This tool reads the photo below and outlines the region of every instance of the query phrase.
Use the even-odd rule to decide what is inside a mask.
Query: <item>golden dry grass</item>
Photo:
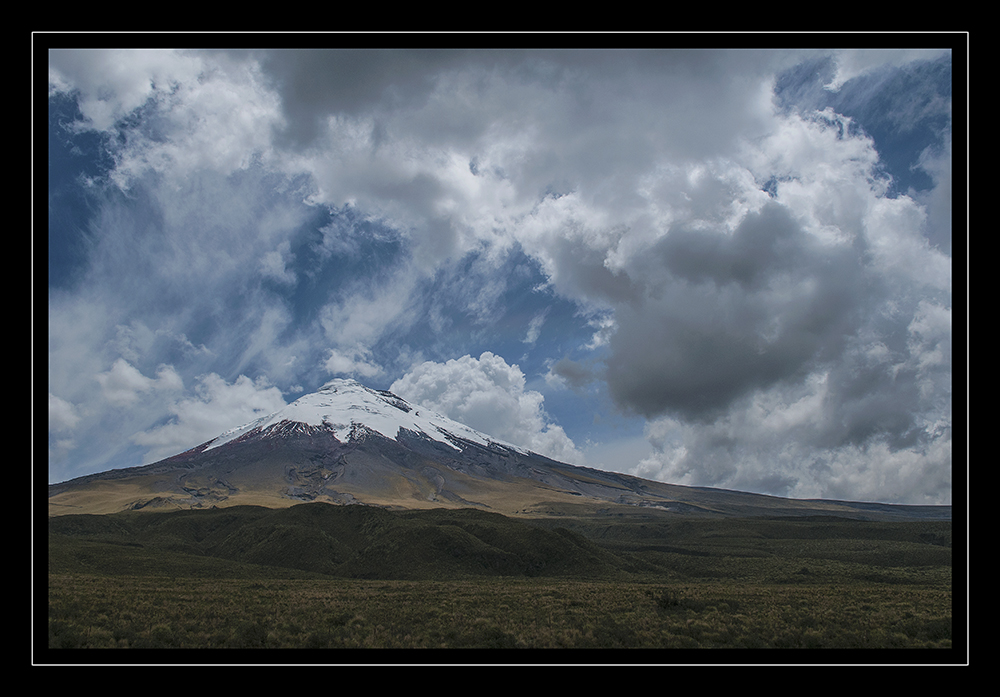
[[[166,493],[161,490],[162,478],[151,475],[118,480],[94,481],[48,498],[48,516],[76,514],[103,514],[119,512],[139,507],[143,510],[179,510],[214,506],[220,508],[241,505],[257,505],[273,508],[284,508],[302,503],[301,500],[290,498],[277,488],[244,489],[221,500],[209,499],[197,501],[188,496]],[[469,479],[468,488],[474,491],[470,501],[459,501],[437,496],[428,488],[399,477],[379,488],[362,488],[345,482],[337,491],[355,496],[357,500],[369,505],[403,509],[466,508],[475,503],[483,509],[508,515],[519,515],[529,511],[535,514],[549,506],[578,506],[583,498],[526,480],[497,481]],[[320,496],[317,501],[335,502],[332,498]]]

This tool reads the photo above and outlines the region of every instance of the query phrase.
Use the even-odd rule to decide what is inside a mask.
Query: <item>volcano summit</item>
[[[303,396],[288,406],[267,416],[226,432],[194,450],[210,450],[240,439],[283,437],[289,431],[306,434],[327,433],[346,443],[374,433],[391,440],[399,440],[400,436],[421,438],[444,444],[460,452],[470,443],[483,447],[529,453],[514,446],[502,443],[433,411],[412,405],[391,392],[372,390],[350,379],[337,379],[327,383],[317,392]]]
[[[353,380],[335,379],[276,412],[226,432],[187,451],[149,465],[108,471],[49,485],[49,515],[114,512],[143,509],[189,509],[253,504],[277,509],[310,500],[343,505],[360,504],[394,509],[475,508],[511,515],[544,516],[548,515],[635,512],[643,508],[677,513],[715,515],[834,515],[867,519],[950,518],[950,506],[898,506],[883,504],[791,499],[717,489],[671,485],[617,473],[564,464],[491,437],[386,391],[373,390]]]

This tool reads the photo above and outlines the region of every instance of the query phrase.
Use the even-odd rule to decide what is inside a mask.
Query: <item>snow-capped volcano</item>
[[[194,448],[152,464],[92,474],[49,486],[49,514],[108,513],[125,510],[207,508],[247,505],[275,508],[311,500],[338,505],[365,505],[399,509],[434,508],[475,508],[511,515],[540,516],[574,514],[604,515],[608,511],[656,510],[699,515],[795,515],[912,516],[911,507],[819,501],[800,501],[747,493],[678,486],[622,474],[561,463],[495,439],[423,406],[415,405],[390,392],[371,389],[353,380],[337,379],[273,413],[226,432]]]
[[[204,450],[210,450],[251,435],[278,435],[292,432],[307,433],[315,431],[326,431],[342,442],[347,442],[360,433],[375,432],[395,441],[403,431],[439,442],[461,451],[463,441],[476,443],[485,447],[496,446],[528,454],[525,450],[483,434],[432,410],[412,404],[390,392],[371,389],[352,379],[335,379],[328,382],[317,391],[303,396],[284,408],[254,421],[228,431],[199,447]]]
[[[648,489],[658,485],[621,474],[574,467],[496,439],[423,406],[413,404],[390,392],[372,389],[350,379],[335,379],[279,410],[224,433],[193,448],[153,464],[91,475],[50,487],[50,504],[54,511],[68,511],[98,487],[102,505],[112,510],[158,507],[205,507],[244,504],[274,506],[317,500],[338,504],[364,504],[398,508],[433,507],[478,507],[497,511],[516,512],[552,502],[610,501],[632,506],[663,498]]]

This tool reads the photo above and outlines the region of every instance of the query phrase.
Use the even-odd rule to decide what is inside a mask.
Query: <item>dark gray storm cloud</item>
[[[250,52],[257,58],[269,82],[279,93],[286,124],[279,135],[288,143],[299,148],[309,146],[326,128],[325,119],[334,114],[356,115],[374,110],[420,107],[435,86],[435,78],[441,70],[459,64],[468,58],[467,52],[438,50],[350,49],[320,50],[272,50]]]
[[[569,387],[575,390],[581,390],[591,383],[595,378],[594,374],[592,369],[580,362],[576,361],[564,356],[551,366],[551,372],[566,383]]]
[[[796,52],[738,51],[543,49],[393,49],[341,48],[337,49],[228,51],[234,58],[255,58],[266,81],[280,96],[285,122],[280,134],[286,143],[302,148],[313,144],[324,132],[331,115],[374,116],[373,140],[378,141],[381,129],[400,127],[393,120],[398,113],[410,113],[407,130],[452,143],[472,143],[496,123],[515,130],[541,127],[546,137],[557,140],[572,138],[588,145],[575,153],[563,150],[562,155],[587,156],[574,164],[604,162],[607,171],[636,157],[652,158],[648,141],[672,141],[675,133],[683,136],[672,143],[693,156],[702,156],[706,145],[714,142],[721,151],[731,146],[733,136],[760,115],[725,107],[735,98],[744,98],[758,89],[757,80],[779,67],[794,64]],[[675,116],[667,128],[658,134],[651,129],[608,130],[620,120],[622,105],[634,109],[629,118],[653,126],[662,121],[655,106],[669,103]],[[455,89],[463,90],[461,99],[453,99]]]
[[[681,229],[671,230],[646,258],[649,287],[640,302],[623,304],[617,311],[618,329],[611,342],[606,375],[612,395],[623,405],[650,418],[670,413],[688,419],[711,419],[749,391],[768,388],[785,380],[800,380],[819,364],[840,358],[847,337],[855,331],[866,284],[857,251],[852,248],[830,252],[802,230],[783,207],[773,203],[747,216],[734,232]]]
[[[815,267],[816,250],[810,240],[799,228],[784,208],[774,204],[767,204],[760,211],[749,214],[732,234],[717,230],[695,230],[679,226],[672,230],[654,247],[651,256],[661,257],[665,267],[673,276],[694,283],[711,282],[716,288],[735,282],[748,292],[761,290],[778,274],[810,275]]]

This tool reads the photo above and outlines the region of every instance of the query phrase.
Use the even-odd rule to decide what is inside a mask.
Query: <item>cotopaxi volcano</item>
[[[190,450],[149,465],[108,471],[49,485],[49,515],[116,512],[125,510],[209,508],[251,504],[279,508],[307,501],[376,506],[396,509],[475,508],[504,514],[534,516],[630,512],[644,509],[675,513],[730,516],[763,515],[833,515],[865,519],[950,518],[951,506],[911,506],[819,500],[800,500],[708,488],[672,485],[622,474],[565,464],[498,440],[386,391],[373,390],[353,380],[336,379],[276,412],[226,432]]]

